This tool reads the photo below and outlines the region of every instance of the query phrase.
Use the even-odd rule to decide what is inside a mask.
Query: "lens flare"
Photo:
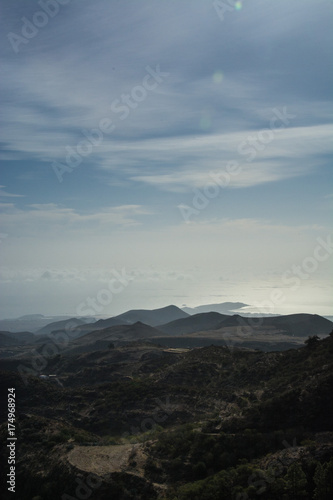
[[[242,2],[240,1],[236,1],[235,4],[235,9],[237,10],[241,10],[242,8]]]
[[[203,130],[207,130],[211,129],[212,123],[211,117],[207,114],[205,114],[201,117],[200,122],[200,128]]]
[[[223,73],[220,71],[216,71],[213,76],[213,82],[217,84],[220,84],[222,82],[223,78]]]

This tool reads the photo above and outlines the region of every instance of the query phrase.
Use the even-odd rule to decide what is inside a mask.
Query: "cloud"
[[[176,4],[144,2],[113,3],[97,0],[93,12],[88,2],[72,3],[61,8],[61,12],[24,47],[24,58],[14,60],[10,45],[3,49],[2,106],[3,137],[6,159],[22,159],[22,155],[43,162],[64,158],[67,145],[74,147],[82,138],[82,129],[97,127],[101,119],[106,117],[115,119],[116,129],[87,160],[98,165],[107,161],[119,141],[186,135],[199,136],[202,132],[211,133],[260,128],[264,111],[270,107],[285,105],[300,110],[302,124],[326,118],[330,93],[321,88],[327,64],[329,42],[327,32],[329,2],[296,1],[281,1],[278,6],[263,0],[245,3],[241,12],[232,12],[222,24],[213,7],[213,2],[191,1]],[[160,64],[162,70],[170,73],[164,84],[160,86],[132,111],[129,118],[123,121],[110,110],[111,103],[143,81],[146,66]],[[34,8],[23,4],[15,5],[7,1],[5,30],[19,28],[22,15],[33,15]],[[305,34],[311,26],[315,47]],[[218,72],[224,75],[218,84],[213,76]],[[307,58],[299,58],[300,45]]]
[[[176,138],[158,139],[141,142],[140,145],[130,144],[122,146],[132,158],[132,164],[144,165],[146,159],[153,166],[141,168],[141,175],[133,175],[129,178],[134,181],[141,182],[160,188],[177,192],[211,185],[217,183],[213,180],[212,173],[220,174],[225,187],[242,188],[304,175],[310,174],[322,165],[317,156],[327,154],[332,151],[331,138],[331,126],[327,125],[289,128],[272,133],[268,128],[263,130],[267,130],[272,135],[252,131],[185,138]],[[228,172],[228,161],[236,162],[239,166],[232,175],[222,177],[223,172]],[[161,172],[156,172],[156,165]],[[108,169],[108,164],[102,167]],[[267,144],[267,135],[270,140]]]
[[[11,233],[15,228],[15,233],[22,235],[40,234],[45,231],[56,234],[62,233],[65,231],[83,231],[89,226],[93,231],[94,228],[119,226],[128,227],[136,226],[141,224],[138,220],[141,216],[150,215],[151,211],[144,207],[139,205],[123,205],[105,208],[103,211],[91,213],[80,213],[73,209],[61,207],[53,203],[47,204],[32,204],[22,209],[16,208],[13,204],[8,204],[5,211],[2,216],[2,225]]]
[[[191,226],[194,231],[198,230],[204,234],[209,234],[213,235],[217,233],[223,233],[227,230],[236,231],[241,238],[242,235],[251,234],[255,239],[257,233],[273,233],[280,236],[284,235],[285,236],[296,233],[300,234],[325,231],[329,231],[329,228],[323,225],[316,224],[298,225],[277,224],[272,221],[261,219],[246,218],[238,219],[237,218],[233,219],[226,218],[220,219],[217,218],[213,220],[202,220],[198,222],[195,221],[185,225],[189,227],[189,231],[191,231]]]
[[[24,195],[19,194],[15,194],[9,193],[3,190],[2,188],[6,187],[4,186],[0,186],[0,197],[24,197]]]

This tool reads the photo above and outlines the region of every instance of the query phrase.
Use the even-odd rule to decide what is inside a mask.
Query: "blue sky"
[[[248,0],[244,2],[196,0],[130,1],[86,0],[3,1],[1,7],[2,112],[1,117],[1,250],[2,318],[31,313],[78,315],[78,308],[91,297],[97,305],[79,310],[107,316],[135,307],[155,308],[170,304],[194,306],[210,302],[240,301],[252,305],[251,311],[277,313],[307,312],[332,315],[332,250],[330,246],[332,197],[332,105],[332,2],[328,0]],[[110,282],[123,269],[131,279],[112,293]]]

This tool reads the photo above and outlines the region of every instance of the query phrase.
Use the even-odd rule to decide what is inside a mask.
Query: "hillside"
[[[17,395],[17,433],[20,440],[17,483],[20,500],[29,500],[42,492],[42,500],[56,500],[65,493],[75,497],[75,477],[94,473],[99,487],[90,494],[94,500],[162,498],[190,500],[197,497],[212,500],[219,498],[236,498],[239,493],[256,499],[257,490],[251,490],[247,480],[253,473],[263,477],[281,460],[282,466],[272,480],[267,481],[260,497],[266,500],[294,499],[288,480],[296,466],[305,477],[303,498],[317,500],[315,470],[328,469],[333,452],[333,335],[300,348],[282,352],[267,353],[213,346],[190,350],[167,349],[140,340],[110,349],[50,358],[44,373],[56,375],[56,379],[42,380],[37,377],[26,378],[27,386],[17,372],[18,365],[29,365],[29,358],[0,360],[0,389],[4,398],[8,387],[15,387]],[[7,428],[6,423],[0,428],[1,439],[6,439]],[[4,446],[0,458],[3,472],[6,455]],[[4,492],[5,475],[1,472],[0,482]],[[147,329],[146,325],[134,325],[134,330]],[[6,412],[1,410],[1,420],[6,422]]]

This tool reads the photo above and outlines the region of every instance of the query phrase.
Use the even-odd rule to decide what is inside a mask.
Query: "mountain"
[[[217,329],[234,326],[241,326],[248,327],[254,330],[277,329],[283,334],[300,337],[306,337],[314,334],[323,336],[329,334],[333,328],[333,323],[327,319],[315,314],[303,314],[295,314],[280,316],[255,318],[245,318],[239,315],[235,315],[222,321],[216,328]]]
[[[191,315],[208,312],[217,312],[223,314],[230,314],[230,315],[234,314],[234,311],[248,306],[249,305],[244,303],[238,302],[223,302],[225,303],[211,304],[204,305],[198,306],[193,308],[187,307],[182,308],[182,310]]]
[[[237,315],[231,316],[212,312],[210,313],[203,313],[194,315],[184,319],[173,321],[163,325],[159,325],[158,328],[161,332],[174,335],[189,334],[214,330],[222,330],[228,328],[248,329],[254,332],[261,331],[269,331],[273,329],[280,333],[292,336],[305,337],[315,334],[320,335],[327,335],[332,331],[333,323],[325,318],[318,315],[304,314],[295,314],[283,316],[252,318],[247,318]]]
[[[209,312],[192,315],[185,318],[181,319],[170,322],[162,325],[158,325],[158,330],[164,333],[175,335],[192,333],[206,330],[210,330],[216,327],[224,321],[228,320],[230,316],[225,315],[215,312]]]
[[[121,324],[130,323],[134,323],[139,321],[151,326],[155,326],[179,319],[188,317],[189,315],[181,309],[174,305],[170,305],[165,307],[157,309],[151,310],[131,310],[124,313],[113,318],[121,322]]]
[[[141,309],[128,311],[119,315],[106,319],[101,319],[94,323],[90,323],[80,326],[74,330],[80,336],[93,331],[119,325],[128,325],[140,322],[150,326],[155,326],[175,320],[188,317],[189,315],[174,305],[170,305],[162,308],[151,310]]]

